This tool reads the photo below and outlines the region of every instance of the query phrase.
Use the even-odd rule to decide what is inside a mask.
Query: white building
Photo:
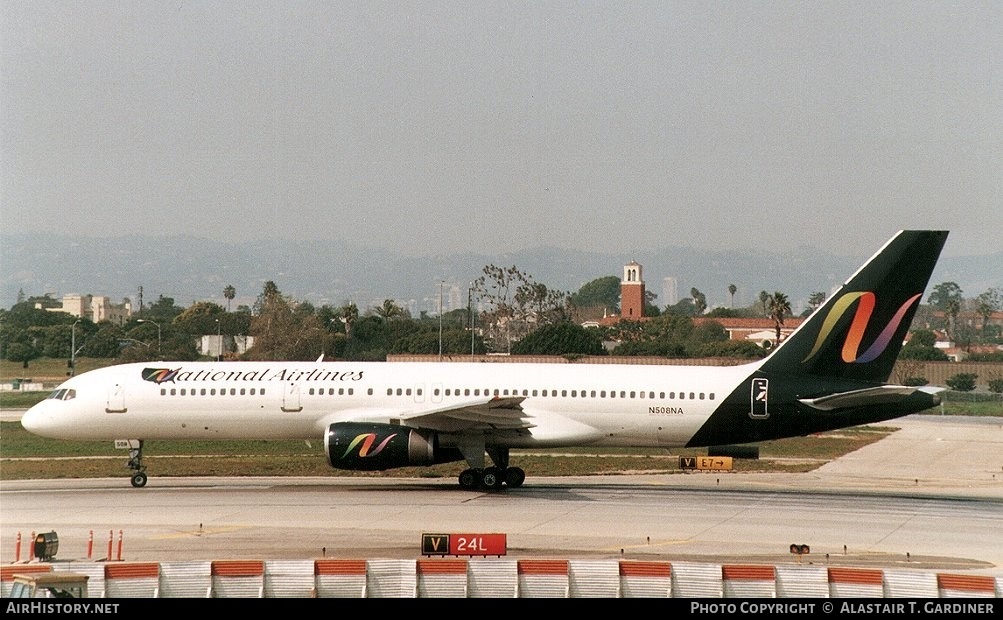
[[[132,315],[131,303],[113,304],[108,296],[99,296],[72,294],[67,294],[63,296],[61,307],[45,309],[56,312],[65,312],[75,317],[87,319],[95,323],[107,321],[121,325]],[[42,303],[36,303],[36,308],[42,309]]]

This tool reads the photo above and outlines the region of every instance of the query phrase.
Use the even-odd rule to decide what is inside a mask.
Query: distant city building
[[[663,280],[663,301],[662,306],[673,306],[678,303],[678,283],[676,277],[665,277]]]
[[[45,308],[46,310],[56,312],[65,312],[75,317],[87,319],[95,323],[107,321],[121,325],[132,315],[131,303],[113,304],[108,296],[99,296],[72,294],[63,295],[61,307]],[[42,303],[36,303],[36,308],[43,309]]]

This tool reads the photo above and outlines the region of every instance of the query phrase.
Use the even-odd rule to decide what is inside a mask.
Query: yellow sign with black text
[[[707,471],[729,471],[733,469],[733,457],[719,456],[709,457],[711,456],[697,456],[693,457],[680,457],[680,469],[691,469]]]

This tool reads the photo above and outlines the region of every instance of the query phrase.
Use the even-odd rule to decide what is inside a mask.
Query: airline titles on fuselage
[[[288,381],[293,382],[306,381],[329,382],[340,381],[362,381],[364,371],[335,371],[315,368],[308,370],[282,369],[278,370],[270,369],[243,371],[208,369],[197,370],[169,369],[158,369],[148,368],[143,371],[143,379],[159,384],[167,382],[175,383],[182,382],[208,382],[255,381],[259,382],[274,381]]]

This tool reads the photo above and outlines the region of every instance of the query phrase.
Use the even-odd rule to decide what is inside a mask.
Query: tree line
[[[515,266],[486,265],[471,289],[471,308],[415,317],[392,299],[362,311],[354,302],[318,306],[283,295],[274,281],[266,281],[253,306],[229,307],[237,292],[231,284],[222,289],[226,307],[213,302],[197,302],[184,309],[163,295],[119,324],[105,320],[98,323],[46,308],[60,308],[60,302],[47,296],[22,298],[8,310],[0,308],[0,357],[25,364],[39,357],[73,359],[79,357],[113,358],[121,362],[166,359],[184,361],[205,358],[197,346],[202,336],[217,336],[223,345],[220,358],[256,360],[314,360],[320,357],[372,361],[385,360],[390,354],[481,354],[490,352],[547,355],[649,355],[671,357],[762,357],[767,351],[753,342],[730,340],[722,324],[712,321],[695,322],[692,318],[765,317],[773,322],[779,342],[784,319],[791,317],[791,305],[784,292],[760,293],[758,301],[744,308],[707,308],[705,295],[693,287],[690,297],[659,309],[654,293],[647,293],[645,320],[623,320],[608,326],[582,327],[586,320],[599,314],[619,314],[620,279],[613,275],[588,282],[575,293],[550,288]],[[969,344],[1002,342],[999,326],[989,320],[1002,306],[1001,290],[995,288],[967,301],[956,283],[947,282],[934,287],[926,305],[921,305],[913,326],[921,328],[904,348],[902,356],[912,359],[939,359],[944,354],[934,346],[932,329],[941,329]],[[812,293],[806,315],[825,302],[824,293]],[[253,346],[244,350],[236,345],[245,337],[253,336]],[[729,284],[728,292],[733,300],[738,287]]]

